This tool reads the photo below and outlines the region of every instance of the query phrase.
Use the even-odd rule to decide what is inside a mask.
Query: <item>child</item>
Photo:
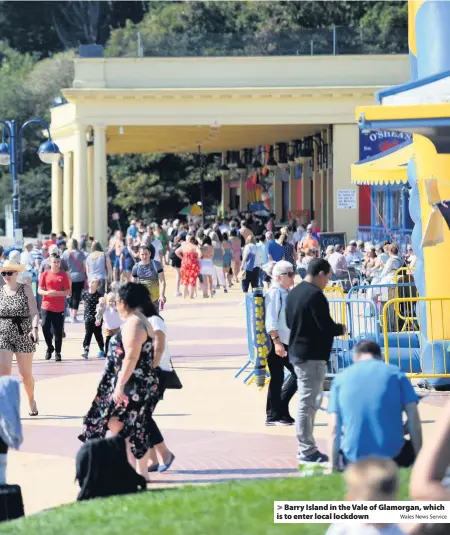
[[[102,320],[104,320],[106,340],[105,341],[105,355],[108,355],[108,349],[111,338],[119,331],[123,321],[120,317],[116,307],[117,294],[110,292],[106,297],[101,299],[97,307],[96,317],[96,321],[95,325],[101,328]]]
[[[358,461],[347,468],[344,474],[347,487],[347,492],[346,499],[349,501],[395,501],[399,486],[398,471],[397,465],[391,459],[372,457],[368,457]],[[395,524],[356,524],[332,524],[325,535],[404,535],[404,532]]]
[[[101,295],[98,291],[100,284],[100,280],[94,276],[89,285],[89,292],[84,292],[82,296],[84,300],[85,309],[84,313],[85,331],[85,337],[83,343],[84,350],[82,354],[83,358],[87,359],[92,336],[94,334],[100,350],[98,354],[98,358],[104,358],[104,342],[102,333],[101,322],[98,326],[96,323],[96,311]]]

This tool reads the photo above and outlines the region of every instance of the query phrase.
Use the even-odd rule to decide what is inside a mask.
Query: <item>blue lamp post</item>
[[[23,157],[22,142],[24,129],[29,125],[34,124],[40,125],[46,129],[48,134],[48,139],[41,144],[37,152],[40,158],[43,163],[50,164],[60,159],[61,155],[59,148],[51,139],[49,125],[45,122],[39,119],[32,119],[27,121],[19,128],[15,120],[6,121],[0,119],[0,124],[3,125],[2,136],[2,143],[0,143],[0,165],[9,165],[12,177],[13,191],[13,217],[14,245],[18,247],[19,221],[19,173],[23,172]],[[7,141],[5,141],[5,132],[7,135]]]

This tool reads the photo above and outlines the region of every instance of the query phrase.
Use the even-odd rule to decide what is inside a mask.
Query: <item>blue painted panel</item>
[[[416,14],[417,65],[417,72],[419,78],[439,73],[450,69],[450,56],[449,52],[450,48],[450,2],[443,1],[428,0],[421,5]]]

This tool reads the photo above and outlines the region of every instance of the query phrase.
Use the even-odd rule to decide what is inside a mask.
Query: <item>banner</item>
[[[336,524],[342,523],[349,524],[391,524],[412,523],[416,524],[423,523],[450,523],[450,501],[420,501],[415,502],[407,501],[388,501],[384,502],[364,501],[274,501],[274,523],[302,523],[311,524],[315,523]]]

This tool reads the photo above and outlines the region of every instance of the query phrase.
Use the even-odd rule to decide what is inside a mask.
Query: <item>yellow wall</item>
[[[350,176],[351,164],[359,160],[359,129],[356,124],[350,125],[337,124],[333,126],[333,231],[346,231],[348,240],[356,237],[359,221],[358,189],[356,185],[350,183]],[[356,197],[356,205],[355,209],[339,209],[337,204],[338,192],[340,189],[347,190],[354,190]]]
[[[402,83],[409,79],[409,60],[407,55],[338,55],[334,56],[287,56],[241,57],[151,58],[75,58],[75,73],[73,87],[78,89],[95,88],[133,89],[142,88],[219,88],[292,87],[369,86],[373,85],[386,86]]]

